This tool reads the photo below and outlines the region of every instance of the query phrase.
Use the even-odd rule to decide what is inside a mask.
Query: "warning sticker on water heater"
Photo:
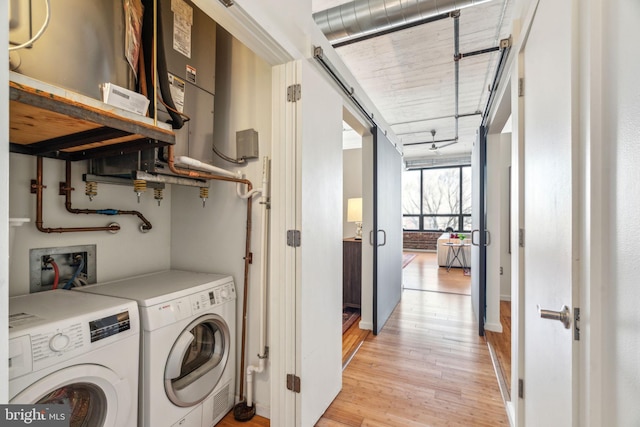
[[[187,57],[191,59],[191,42],[192,36],[191,31],[193,24],[193,8],[187,4],[184,0],[171,0],[171,9],[174,13],[173,24],[173,48]]]
[[[180,79],[169,73],[168,75],[169,79],[170,89],[171,95],[174,102],[176,109],[181,113],[185,112],[184,111],[185,85],[185,81]]]

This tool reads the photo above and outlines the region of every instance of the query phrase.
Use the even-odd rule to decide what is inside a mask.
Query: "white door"
[[[576,73],[578,62],[573,50],[577,45],[577,2],[541,0],[524,49],[524,286],[525,299],[524,318],[524,410],[525,426],[577,426],[578,345],[574,338],[573,321],[567,329],[559,320],[542,319],[538,309],[558,311],[566,304],[571,319],[578,301],[577,290],[579,210],[578,199],[578,138],[577,89],[578,81]]]
[[[274,314],[275,335],[280,351],[273,363],[272,384],[280,401],[272,425],[309,427],[314,425],[340,391],[342,384],[341,351],[342,269],[342,99],[312,65],[305,61],[297,61],[275,69],[274,98],[281,100],[276,105],[275,117],[284,117],[282,128],[275,130],[281,139],[274,142],[273,156],[272,233],[274,264],[271,279],[274,301],[283,311]],[[300,379],[299,392],[283,390],[286,386],[284,378],[292,374]],[[287,102],[287,87],[300,84],[300,98],[294,102]],[[300,232],[299,247],[291,235],[292,229]],[[291,88],[288,97],[297,98]]]
[[[388,139],[381,129],[377,127],[374,130],[374,202],[373,231],[370,241],[374,248],[373,317],[373,333],[378,335],[400,300],[402,292],[402,222],[401,199],[402,155]]]
[[[472,214],[471,253],[471,300],[474,313],[478,326],[478,334],[484,337],[484,328],[486,317],[486,250],[488,233],[486,229],[486,141],[485,128],[481,126],[478,131],[471,155],[472,185]]]
[[[342,384],[341,352],[342,348],[341,324],[342,314],[342,198],[343,181],[342,162],[342,99],[308,62],[298,62],[298,80],[301,85],[301,98],[297,104],[299,162],[298,177],[298,204],[300,214],[297,219],[302,241],[297,260],[299,279],[296,288],[297,299],[296,364],[302,382],[296,405],[298,426],[305,427],[314,425],[340,391]]]

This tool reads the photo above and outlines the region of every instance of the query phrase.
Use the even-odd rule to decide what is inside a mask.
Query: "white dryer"
[[[121,427],[135,427],[137,423],[137,409],[139,346],[140,341],[138,307],[131,301],[111,297],[60,290],[54,290],[9,298],[9,398],[11,404],[68,404],[71,409],[71,426]]]
[[[236,293],[232,277],[223,275],[172,270],[168,270],[122,280],[77,288],[79,291],[118,296],[135,300],[139,306],[142,328],[142,337],[140,377],[140,426],[149,427],[210,427],[217,423],[234,406],[235,380]]]

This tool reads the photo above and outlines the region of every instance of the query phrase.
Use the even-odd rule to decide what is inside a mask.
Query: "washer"
[[[133,427],[137,425],[137,407],[140,328],[138,308],[134,302],[118,298],[60,290],[54,290],[21,296],[11,297],[9,301],[9,398],[11,404],[47,404],[68,403],[71,409],[71,426]]]
[[[213,426],[234,406],[235,381],[236,293],[232,277],[226,275],[168,270],[123,280],[77,288],[80,291],[121,297],[136,301],[139,307],[142,329],[140,392],[140,426],[150,427],[169,426],[194,427]]]

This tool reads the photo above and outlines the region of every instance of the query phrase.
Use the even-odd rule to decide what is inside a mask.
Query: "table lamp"
[[[356,222],[356,231],[355,240],[362,240],[362,198],[348,198],[347,215],[347,222]]]

